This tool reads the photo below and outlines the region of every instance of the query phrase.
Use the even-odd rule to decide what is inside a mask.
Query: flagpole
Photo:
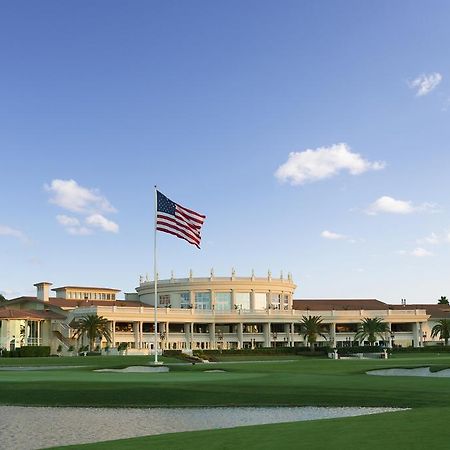
[[[156,247],[157,239],[157,187],[155,184],[154,189],[154,364],[158,364],[158,349],[157,314],[158,299],[157,288],[158,283],[157,264],[157,245]]]

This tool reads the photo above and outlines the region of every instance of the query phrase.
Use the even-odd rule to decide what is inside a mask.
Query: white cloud
[[[439,244],[441,240],[439,236],[436,233],[432,232],[432,233],[424,238],[418,239],[417,242],[419,244],[428,244],[435,245]]]
[[[380,213],[402,214],[404,215],[413,213],[418,212],[439,212],[439,209],[438,205],[431,203],[424,203],[420,205],[414,205],[411,201],[397,200],[392,197],[388,196],[382,196],[374,202],[366,209],[366,213],[370,215],[376,215]]]
[[[410,88],[416,90],[416,96],[423,96],[428,94],[432,91],[439,85],[442,80],[442,75],[437,72],[427,74],[423,74],[419,76],[415,79],[407,83]]]
[[[322,231],[321,236],[322,237],[326,239],[333,240],[343,240],[347,238],[345,235],[340,234],[336,233],[327,230],[323,230],[325,231]]]
[[[6,236],[15,238],[20,240],[25,243],[28,239],[25,234],[21,231],[17,229],[4,225],[0,225],[0,236]]]
[[[74,180],[67,180],[53,179],[50,185],[44,185],[45,189],[52,195],[49,201],[54,204],[58,205],[62,208],[73,212],[85,214],[91,214],[103,212],[116,212],[116,209],[110,204],[108,200],[95,189],[89,189],[81,186]]]
[[[109,220],[100,214],[94,214],[86,218],[86,224],[90,225],[90,226],[102,229],[102,230],[107,232],[118,233],[119,229],[119,228],[118,224],[110,220]]]
[[[79,220],[77,218],[69,216],[63,215],[57,215],[56,218],[57,220],[61,225],[70,227],[79,226],[80,224]]]
[[[417,257],[424,257],[433,255],[433,253],[421,247],[416,247],[411,253],[410,251],[410,255]]]
[[[320,147],[316,149],[309,149],[299,152],[291,152],[287,161],[278,168],[275,173],[275,177],[282,182],[288,182],[292,185],[301,185],[309,182],[313,182],[332,177],[343,171],[347,171],[352,175],[359,175],[370,170],[379,170],[385,167],[385,162],[371,162],[364,159],[359,154],[353,153],[348,145],[344,143],[340,143],[327,147]]]
[[[415,209],[411,201],[407,201],[397,200],[389,196],[382,196],[369,206],[366,212],[371,215],[375,215],[379,213],[407,214],[414,213]]]
[[[77,217],[70,215],[60,214],[56,216],[57,221],[62,225],[69,234],[83,236],[92,234],[95,228],[107,232],[117,233],[120,227],[114,222],[106,218],[103,214],[117,211],[104,196],[100,194],[98,190],[93,189],[89,189],[79,185],[75,180],[64,180],[54,179],[50,185],[45,185],[45,189],[51,194],[50,202],[83,217]]]

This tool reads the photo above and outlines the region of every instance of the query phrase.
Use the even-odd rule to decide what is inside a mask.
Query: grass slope
[[[435,357],[425,356],[384,360],[335,360],[301,358],[294,362],[230,363],[220,363],[213,366],[200,365],[190,366],[172,366],[170,373],[100,373],[91,371],[94,366],[47,371],[13,372],[0,370],[0,404],[29,405],[126,407],[165,406],[234,405],[238,406],[279,405],[356,406],[399,406],[403,407],[444,406],[450,405],[450,380],[442,378],[392,377],[366,376],[365,370],[392,367],[414,367],[426,365],[444,367],[450,365],[450,357]],[[124,366],[137,363],[123,356],[116,360],[101,357],[98,361],[90,360],[98,366],[106,365]],[[207,373],[203,371],[211,367],[224,369],[225,373]],[[75,360],[87,361],[91,358],[71,358]]]

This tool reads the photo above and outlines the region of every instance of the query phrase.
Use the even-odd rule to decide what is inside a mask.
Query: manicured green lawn
[[[121,407],[226,405],[233,406],[293,405],[322,406],[380,406],[411,407],[412,411],[354,418],[263,426],[157,436],[86,447],[123,449],[146,448],[222,449],[239,447],[246,448],[322,448],[324,444],[336,448],[402,448],[415,449],[423,448],[425,438],[428,447],[448,448],[450,426],[446,424],[450,411],[450,378],[380,377],[366,375],[365,371],[380,368],[429,366],[441,369],[450,366],[450,355],[427,354],[423,355],[403,355],[387,360],[332,360],[317,358],[297,357],[295,361],[221,362],[216,364],[172,365],[170,373],[97,373],[91,369],[102,367],[121,367],[148,363],[148,357],[113,357],[0,359],[0,365],[43,366],[52,364],[71,365],[75,367],[46,371],[0,371],[0,404],[31,405]],[[207,373],[207,369],[223,369],[224,373]]]

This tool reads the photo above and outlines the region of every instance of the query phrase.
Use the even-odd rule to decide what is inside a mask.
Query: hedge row
[[[50,356],[50,346],[22,346],[24,347],[17,348],[13,351],[3,350],[2,355],[4,357],[46,357]]]

